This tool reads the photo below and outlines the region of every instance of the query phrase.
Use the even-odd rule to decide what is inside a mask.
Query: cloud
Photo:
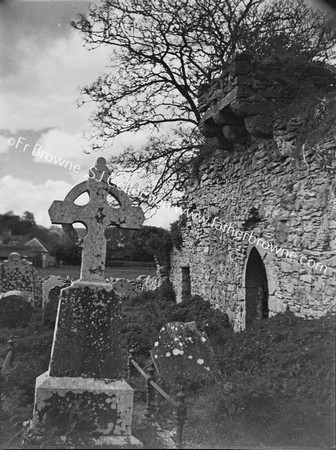
[[[45,155],[41,156],[42,149],[43,151],[70,161],[74,163],[79,162],[84,159],[87,160],[87,154],[84,152],[90,150],[90,147],[88,141],[84,139],[83,135],[80,133],[71,134],[59,129],[53,129],[41,135],[39,139],[38,143],[42,148],[34,153],[41,153],[35,157],[35,162],[50,164],[45,158]]]
[[[16,179],[9,174],[0,179],[1,203],[1,214],[13,209],[15,214],[22,215],[24,211],[29,211],[33,213],[37,224],[47,227],[51,226],[48,210],[52,203],[56,199],[63,200],[65,196],[73,186],[63,181],[56,181],[48,180],[43,184],[35,184],[31,181]]]
[[[10,175],[7,175],[0,179],[1,205],[0,210],[0,214],[3,214],[10,210],[14,210],[14,214],[22,215],[27,210],[33,213],[37,224],[44,226],[49,228],[52,225],[49,217],[48,210],[54,200],[63,200],[68,193],[75,185],[62,181],[47,180],[44,184],[36,184],[29,180],[22,180],[15,178]],[[153,217],[146,221],[146,225],[151,225],[160,227],[169,228],[169,225],[179,217],[180,213],[176,212],[174,208],[163,208],[159,209]]]
[[[24,55],[21,50],[20,45],[22,41],[31,41],[38,54],[39,54],[51,45],[55,39],[67,36],[72,30],[70,22],[76,18],[79,12],[87,12],[89,2],[85,0],[77,1],[69,1],[71,0],[57,2],[53,1],[31,1],[2,0],[0,3],[0,34],[1,32],[0,47],[1,53],[5,60],[5,64],[1,64],[1,75],[4,76],[11,74],[17,70]]]
[[[86,105],[77,109],[76,102],[79,97],[79,88],[84,85],[92,83],[104,69],[109,60],[109,52],[107,48],[99,48],[94,51],[89,51],[83,47],[83,42],[80,33],[74,30],[65,38],[56,38],[49,47],[43,49],[39,52],[31,37],[21,41],[18,44],[22,56],[18,62],[16,71],[2,80],[3,93],[0,99],[0,109],[7,112],[3,115],[1,127],[10,130],[14,133],[17,129],[39,129],[55,127],[59,127],[68,132],[74,132],[89,126],[88,118],[94,109],[94,105]]]
[[[8,153],[9,148],[8,143],[8,138],[7,138],[4,136],[0,135],[0,154],[4,154]]]

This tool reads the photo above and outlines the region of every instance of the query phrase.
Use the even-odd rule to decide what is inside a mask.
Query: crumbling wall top
[[[332,69],[318,62],[307,62],[299,58],[295,59],[282,60],[276,56],[262,60],[255,59],[248,54],[243,53],[236,56],[230,61],[220,77],[209,84],[200,86],[199,95],[199,110],[203,115],[199,127],[202,134],[207,138],[212,138],[216,146],[228,149],[232,148],[234,143],[244,143],[249,136],[264,138],[271,138],[273,134],[273,124],[276,111],[288,104],[298,95],[308,95],[322,88],[327,89],[336,89],[336,74]]]

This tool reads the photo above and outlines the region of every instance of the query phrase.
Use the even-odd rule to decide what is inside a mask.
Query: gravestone
[[[46,304],[48,301],[49,290],[56,286],[63,286],[63,284],[67,281],[71,282],[70,281],[65,279],[60,277],[60,276],[51,275],[44,279],[42,283],[42,309],[45,309]]]
[[[215,355],[206,333],[198,331],[195,322],[184,323],[180,322],[170,322],[160,330],[159,339],[154,345],[151,355],[155,366],[162,381],[167,384],[181,383],[185,385],[211,378],[219,373]]]
[[[134,289],[130,282],[126,279],[122,278],[118,278],[113,280],[112,285],[113,290],[122,298],[130,298],[136,296],[135,290]]]
[[[57,276],[52,275],[45,280],[42,285],[42,308],[43,312],[42,315],[42,319],[44,324],[48,324],[53,326],[55,324],[60,294],[61,289],[70,285],[72,281],[65,279],[63,279]]]
[[[135,229],[140,228],[144,220],[142,208],[132,206],[126,194],[107,182],[111,175],[104,158],[98,158],[94,171],[95,177],[79,184],[70,191],[63,202],[55,201],[49,210],[52,224],[62,224],[64,231],[83,246],[80,279],[72,282],[71,286],[62,289],[58,311],[49,369],[36,380],[33,428],[46,427],[56,427],[66,433],[70,422],[76,411],[83,412],[77,424],[89,432],[92,439],[91,445],[107,445],[113,448],[141,446],[140,442],[131,435],[131,428],[133,404],[133,389],[122,379],[126,368],[126,355],[123,351],[121,341],[121,300],[104,278],[106,244],[111,226]],[[71,224],[79,221],[87,227],[87,233],[82,241]],[[82,207],[73,203],[84,192],[88,192],[90,202]],[[108,194],[115,198],[120,206],[116,208],[109,205],[106,200]]]
[[[13,327],[23,327],[28,325],[32,316],[33,309],[30,303],[29,303],[27,294],[23,292],[14,290],[15,291],[9,291],[5,293],[0,294],[0,326],[12,328]]]
[[[28,299],[31,305],[33,306],[37,305],[39,296],[39,286],[38,273],[31,263],[21,257],[19,253],[14,252],[9,255],[8,259],[3,262],[0,267],[0,292],[3,293],[14,290],[24,292],[28,295]]]

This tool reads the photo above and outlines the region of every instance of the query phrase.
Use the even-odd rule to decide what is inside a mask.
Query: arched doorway
[[[262,259],[256,248],[253,248],[250,252],[246,267],[245,281],[246,295],[246,328],[248,328],[255,320],[267,318],[269,313],[268,304],[268,284],[266,272]]]

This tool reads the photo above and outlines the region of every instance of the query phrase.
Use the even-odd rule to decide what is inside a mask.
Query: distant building
[[[55,264],[55,257],[51,256],[48,251],[46,247],[42,244],[40,240],[36,237],[26,241],[27,237],[23,236],[11,236],[11,240],[8,244],[4,245],[0,238],[0,261],[6,260],[11,253],[16,252],[20,254],[24,258],[32,262],[35,267],[42,267],[44,268],[51,264]]]

